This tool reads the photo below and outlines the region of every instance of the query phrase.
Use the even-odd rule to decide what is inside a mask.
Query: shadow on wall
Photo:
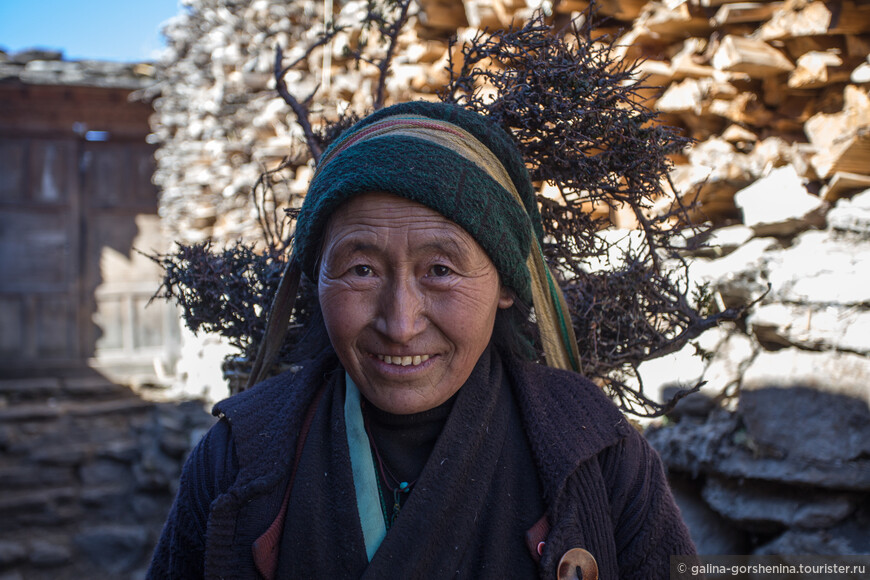
[[[89,141],[82,136],[5,135],[0,132],[0,270],[7,274],[0,279],[0,360],[3,376],[18,377],[81,371],[92,365],[113,376],[139,379],[171,369],[179,335],[176,312],[163,301],[144,309],[159,284],[160,273],[157,267],[134,250],[152,251],[164,249],[157,213],[157,193],[150,181],[153,170],[153,147],[139,140]]]
[[[676,413],[673,424],[648,431],[647,437],[662,456],[671,473],[675,495],[701,554],[826,554],[835,555],[870,554],[870,397],[864,377],[853,380],[830,374],[830,379],[810,382],[805,379],[790,381],[785,371],[775,373],[774,361],[768,361],[768,377],[746,374],[736,410],[715,409],[706,414],[694,412],[706,406],[695,404]],[[797,366],[785,351],[791,367]]]
[[[32,378],[0,381],[0,522],[0,577],[36,579],[142,578],[175,493],[183,460],[213,421],[201,402],[157,403],[141,399],[130,388],[113,383],[95,371],[70,378]]]

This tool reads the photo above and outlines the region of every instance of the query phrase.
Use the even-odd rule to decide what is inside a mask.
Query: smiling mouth
[[[431,355],[394,356],[393,356],[379,354],[375,356],[384,363],[399,366],[405,366],[418,365],[430,359]]]

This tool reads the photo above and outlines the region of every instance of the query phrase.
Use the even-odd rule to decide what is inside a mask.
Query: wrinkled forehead
[[[328,219],[321,242],[320,258],[333,252],[347,253],[376,253],[388,259],[413,256],[438,254],[458,259],[482,258],[492,263],[485,251],[468,231],[442,214],[422,204],[385,192],[371,192],[356,196],[342,203]]]

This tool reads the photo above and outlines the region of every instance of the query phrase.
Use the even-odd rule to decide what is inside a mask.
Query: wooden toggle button
[[[595,559],[590,552],[581,548],[573,548],[565,553],[562,557],[557,568],[557,580],[598,580],[598,567]]]

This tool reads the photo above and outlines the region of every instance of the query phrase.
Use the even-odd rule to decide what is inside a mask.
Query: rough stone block
[[[870,404],[870,360],[857,354],[829,351],[825,352],[814,352],[791,348],[772,352],[760,353],[743,375],[742,394],[766,388],[788,388],[792,386],[799,386],[822,392],[843,395],[855,399],[856,403]]]
[[[842,199],[837,202],[836,206],[829,211],[826,216],[828,227],[834,230],[840,230],[856,232],[864,236],[870,236],[870,188],[850,199]]]
[[[772,170],[766,177],[762,177],[749,186],[737,192],[734,198],[735,203],[742,212],[744,224],[752,228],[760,235],[785,235],[806,229],[809,214],[820,209],[824,204],[821,199],[807,192],[802,180],[792,164]]]
[[[689,343],[678,352],[642,363],[638,369],[646,390],[654,394],[661,393],[659,400],[668,400],[677,388],[686,388],[694,386],[700,380],[706,381],[699,394],[707,398],[717,395],[727,388],[738,383],[742,375],[742,371],[754,355],[755,347],[749,338],[730,326],[724,325],[707,330],[696,340]],[[677,404],[681,412],[689,412],[685,404],[692,398],[700,403],[700,398],[692,394],[685,400]]]
[[[793,246],[784,251],[767,254],[765,267],[772,289],[769,299],[790,303],[809,303],[813,304],[859,306],[870,303],[870,286],[867,282],[867,273],[870,269],[870,241],[848,240],[824,231],[809,231],[799,235]]]
[[[181,468],[180,464],[153,447],[144,451],[141,463],[135,464],[133,470],[136,482],[137,489],[151,491],[164,491],[170,488],[177,480]]]
[[[26,464],[20,464],[9,466],[0,466],[0,489],[32,489],[42,486],[61,486],[75,484],[75,477],[74,470],[68,467],[62,467]]]
[[[755,234],[754,230],[747,226],[738,224],[717,229],[713,231],[707,241],[707,245],[715,247],[719,249],[723,256],[735,250],[753,238]]]
[[[809,531],[805,530],[788,530],[774,540],[756,550],[754,554],[763,555],[850,555],[855,553],[847,539],[840,537],[832,536],[828,531],[820,530]]]
[[[736,480],[713,477],[708,477],[702,493],[704,500],[717,512],[743,529],[759,532],[767,532],[794,527],[807,529],[832,527],[850,515],[856,508],[857,502],[856,495],[833,492],[821,492],[788,486],[748,480]]]
[[[110,460],[99,459],[85,464],[80,467],[79,472],[81,483],[85,486],[95,486],[112,483],[124,484],[122,483],[132,483],[133,479],[130,466]]]
[[[649,428],[646,432],[647,439],[658,452],[669,469],[690,474],[695,477],[701,474],[712,474],[735,479],[745,478],[778,482],[794,485],[813,486],[826,489],[870,491],[870,460],[862,459],[851,461],[808,461],[792,457],[772,456],[756,444],[741,426],[740,414],[717,410],[710,414],[706,420],[685,419],[669,426]]]
[[[90,398],[112,397],[119,396],[123,397],[133,395],[132,391],[127,387],[113,383],[102,377],[82,377],[80,378],[69,378],[64,380],[63,389],[67,394],[79,400]]]
[[[748,547],[748,540],[745,534],[732,525],[709,507],[701,497],[696,485],[689,478],[673,475],[668,479],[677,504],[699,554],[705,555],[728,554],[738,554],[745,553]]]
[[[37,567],[55,567],[62,566],[68,563],[72,560],[73,553],[69,546],[62,544],[40,539],[31,541],[30,546],[29,559],[32,564]]]
[[[22,542],[2,540],[0,543],[0,568],[5,568],[21,562],[27,558],[27,549]]]
[[[75,536],[74,541],[79,550],[83,553],[93,562],[109,573],[117,574],[129,571],[135,568],[144,554],[148,540],[147,530],[137,526],[107,525],[83,528],[81,532]]]
[[[32,379],[26,379],[4,380],[0,381],[0,395],[3,395],[14,401],[19,400],[38,398],[54,396],[60,393],[61,387],[59,379],[53,378],[36,378]]]
[[[691,263],[689,271],[691,278],[695,284],[709,283],[720,295],[726,307],[742,306],[750,303],[761,296],[767,291],[768,285],[766,274],[766,266],[769,254],[775,251],[779,244],[775,238],[754,238],[726,256],[712,260],[696,260]]]
[[[56,445],[42,446],[34,450],[31,455],[31,460],[41,463],[50,465],[71,466],[75,466],[84,462],[89,458],[93,456],[93,446],[87,443],[73,442],[66,444],[61,443]]]
[[[762,344],[785,346],[795,346],[806,349],[848,351],[865,355],[870,354],[870,310],[840,306],[823,306],[774,303],[761,306],[750,315],[747,321],[754,334]]]
[[[829,352],[819,353],[788,349],[772,353],[768,352],[759,354],[745,372],[740,397],[739,408],[750,436],[756,442],[782,451],[790,457],[830,462],[852,460],[870,454],[870,361],[863,357],[846,353]]]

